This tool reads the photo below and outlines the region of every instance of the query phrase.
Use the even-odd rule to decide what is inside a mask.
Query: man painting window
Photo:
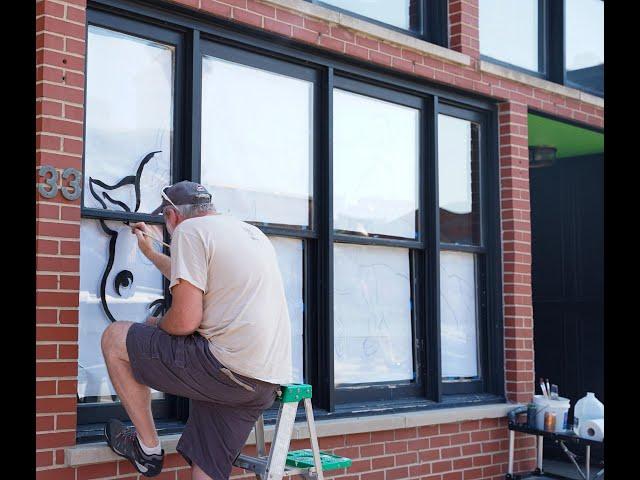
[[[190,417],[176,449],[193,465],[193,480],[226,479],[256,420],[274,401],[280,384],[292,382],[290,321],[282,281],[273,245],[258,228],[229,216],[217,214],[206,189],[200,184],[184,181],[162,190],[163,202],[153,213],[163,213],[171,239],[171,258],[153,249],[154,233],[144,222],[132,225],[140,249],[170,281],[173,305],[162,318],[150,317],[145,324],[120,321],[112,323],[103,334],[102,347],[111,380],[135,427],[125,427],[119,420],[110,420],[105,427],[106,441],[116,453],[130,460],[137,470],[146,477],[160,474],[164,456],[152,417],[150,405],[150,388],[192,399]]]

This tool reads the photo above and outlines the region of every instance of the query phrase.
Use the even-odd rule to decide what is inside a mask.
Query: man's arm
[[[131,225],[132,231],[137,237],[138,241],[138,245],[141,251],[156,267],[168,279],[170,279],[171,271],[171,261],[170,257],[154,249],[153,244],[154,240],[149,235],[154,237],[160,239],[162,235],[160,229],[154,229],[150,227],[143,222],[139,222]],[[141,232],[144,232],[148,235],[145,235]]]
[[[173,286],[171,291],[172,295],[172,305],[165,315],[161,318],[157,325],[161,329],[172,335],[183,336],[189,335],[196,331],[200,324],[203,316],[203,291],[184,279],[180,279],[179,283]]]

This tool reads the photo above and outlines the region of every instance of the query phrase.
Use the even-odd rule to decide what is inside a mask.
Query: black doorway
[[[571,399],[570,422],[572,421],[574,404],[590,390],[604,403],[604,373],[603,338],[604,322],[603,299],[603,154],[558,159],[552,166],[530,169],[532,248],[532,281],[536,386],[540,377],[549,378],[551,383],[559,385],[560,395]],[[545,458],[566,458],[559,448],[550,443],[545,443]],[[593,461],[599,461],[603,454],[602,449],[592,449]],[[583,451],[572,448],[575,453],[582,455]]]

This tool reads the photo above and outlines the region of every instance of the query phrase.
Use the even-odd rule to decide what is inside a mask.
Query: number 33
[[[80,182],[82,173],[74,168],[66,168],[62,173],[62,179],[66,180],[72,177],[68,182],[68,186],[58,187],[58,181],[59,173],[55,168],[49,165],[41,165],[39,172],[39,176],[44,177],[44,181],[38,184],[38,191],[44,198],[54,198],[60,188],[63,197],[69,200],[75,200],[80,197],[82,188]]]

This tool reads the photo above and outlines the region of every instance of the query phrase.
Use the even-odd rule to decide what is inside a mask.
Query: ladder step
[[[286,465],[288,466],[302,468],[309,468],[314,467],[313,451],[310,449],[304,449],[300,450],[290,451],[287,456]],[[321,451],[320,456],[323,471],[326,471],[350,467],[352,464],[352,460],[348,458]]]
[[[280,386],[282,394],[277,400],[283,403],[298,402],[306,398],[312,398],[312,386],[308,384],[285,384]]]

